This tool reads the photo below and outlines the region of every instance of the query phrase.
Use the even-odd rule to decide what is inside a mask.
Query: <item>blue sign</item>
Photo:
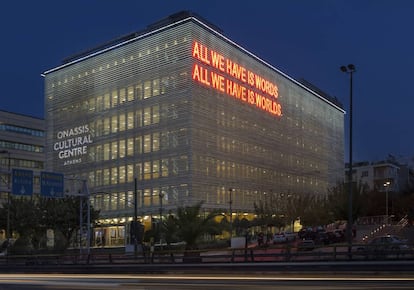
[[[45,172],[41,172],[40,178],[41,188],[41,195],[48,197],[52,197],[59,198],[64,196],[64,175],[59,173]]]
[[[33,171],[30,170],[14,169],[12,171],[12,194],[17,195],[32,195],[33,193]]]

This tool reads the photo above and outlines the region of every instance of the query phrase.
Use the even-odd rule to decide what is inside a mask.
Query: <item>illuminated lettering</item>
[[[243,81],[244,82],[246,82],[246,74],[247,72],[245,68],[234,62],[228,59],[226,61],[226,73],[233,77]]]
[[[282,117],[282,105],[276,100],[279,96],[278,86],[264,77],[249,70],[241,64],[234,61],[194,40],[192,48],[192,57],[200,61],[193,64],[192,75],[192,79],[197,82],[215,89],[230,96],[238,99],[273,115]],[[67,138],[68,135],[83,131],[80,127],[76,130],[67,132],[60,138]],[[59,144],[54,145],[59,147]]]
[[[250,90],[248,90],[248,101],[250,104],[254,104],[255,102],[255,95],[254,91]]]
[[[199,81],[199,82],[208,86],[210,86],[210,82],[208,78],[208,70],[205,68],[196,64],[195,64],[193,68],[192,78],[195,80]]]
[[[252,86],[254,86],[255,80],[255,75],[254,73],[249,71],[248,74],[248,84]]]
[[[224,77],[220,75],[213,72],[211,72],[211,79],[212,87],[219,90],[219,91],[224,92],[225,92],[225,81]]]
[[[81,146],[83,147],[72,148],[74,149],[69,149],[61,151],[58,153],[59,159],[64,159],[81,155],[87,154],[87,146]]]
[[[211,58],[212,66],[219,69],[219,70],[223,72],[225,71],[225,67],[224,64],[225,64],[224,57],[220,54],[212,50],[211,53]]]
[[[194,42],[193,47],[192,53],[193,57],[194,57],[207,64],[210,64],[210,61],[208,57],[208,48],[198,43],[199,42]]]
[[[276,102],[261,95],[255,92],[256,106],[272,114],[280,117],[281,115],[282,117],[281,106],[281,105]]]
[[[278,97],[278,87],[270,82],[266,80],[258,75],[255,75],[255,83],[256,87],[264,93],[266,93],[276,98]]]
[[[246,88],[243,86],[235,82],[230,81],[232,80],[227,80],[227,87],[226,92],[230,95],[239,99],[244,100],[242,101],[247,101],[246,94]]]
[[[65,130],[59,131],[56,134],[57,141],[53,145],[53,149],[58,152],[57,154],[59,159],[65,159],[87,154],[88,145],[93,143],[92,136],[88,125],[84,125],[76,127]],[[74,162],[66,160],[63,165],[71,164],[75,164]],[[81,163],[83,158],[78,158],[76,163]]]

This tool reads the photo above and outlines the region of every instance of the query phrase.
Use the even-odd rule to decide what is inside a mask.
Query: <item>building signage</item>
[[[277,85],[251,70],[224,56],[200,43],[195,41],[192,47],[192,57],[200,62],[194,63],[192,70],[192,79],[206,86],[210,87],[265,111],[273,115],[280,117],[282,116],[282,107],[278,100],[279,94]]]
[[[55,152],[58,152],[58,158],[64,162],[63,165],[66,165],[82,163],[83,156],[87,155],[88,151],[88,145],[93,143],[92,136],[88,125],[82,125],[76,127],[60,131],[58,131],[56,135],[57,141],[54,143],[53,148]]]
[[[33,193],[33,171],[31,170],[13,169],[12,172],[12,193],[15,195],[32,195]]]
[[[41,172],[40,178],[41,188],[41,193],[43,196],[50,197],[63,197],[64,193],[64,178],[63,174],[58,173],[46,172]]]

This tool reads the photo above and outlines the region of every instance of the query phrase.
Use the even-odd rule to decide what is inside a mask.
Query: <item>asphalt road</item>
[[[218,290],[222,289],[231,290],[245,290],[249,289],[262,290],[276,289],[299,290],[329,289],[333,290],[378,289],[385,290],[414,289],[414,275],[344,275],[246,275],[241,276],[213,275],[107,275],[38,274],[0,274],[0,289],[5,290],[14,289],[18,290],[29,289],[36,290],[45,289],[98,289],[102,290],[111,289],[162,290],[170,289],[175,290],[187,290],[191,289],[204,290],[210,289]]]

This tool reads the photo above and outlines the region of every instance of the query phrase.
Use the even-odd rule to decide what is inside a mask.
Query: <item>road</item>
[[[414,275],[323,275],[288,275],[284,274],[278,275],[246,275],[238,276],[219,275],[122,275],[89,275],[57,274],[0,274],[0,290],[23,290],[80,289],[97,289],[101,290],[112,289],[161,290],[169,289],[174,290],[188,290],[192,289],[203,290],[211,289],[218,290],[224,289],[229,290],[246,290],[250,289],[261,290],[277,289],[298,290],[313,290],[317,289],[326,290],[332,290],[379,289],[383,290],[414,289]]]

